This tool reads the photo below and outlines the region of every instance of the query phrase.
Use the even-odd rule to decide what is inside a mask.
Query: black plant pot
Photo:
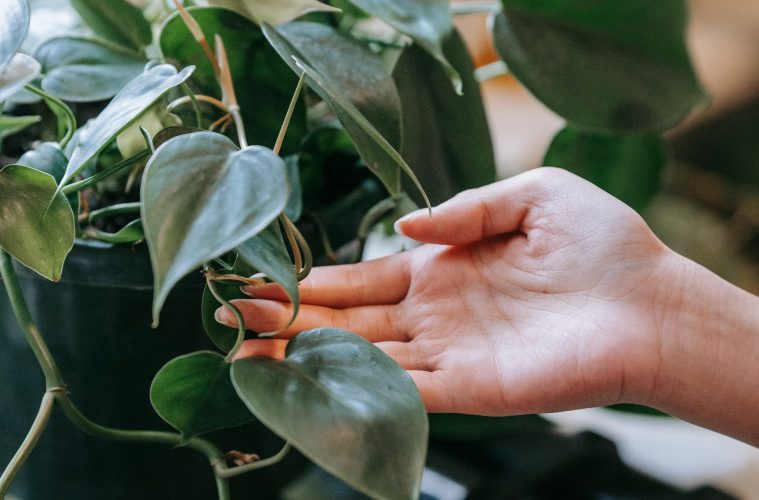
[[[149,400],[150,381],[163,364],[177,355],[212,347],[201,327],[199,308],[203,282],[199,274],[189,278],[173,291],[163,310],[159,329],[151,329],[152,274],[146,249],[79,242],[69,256],[61,283],[51,283],[17,264],[16,268],[26,300],[62,371],[73,399],[86,416],[100,424],[129,429],[169,430],[152,409]],[[14,483],[11,494],[25,500],[154,499],[215,499],[215,484],[206,457],[186,449],[172,449],[160,445],[105,442],[89,437],[72,426],[60,411],[56,411],[39,443]],[[3,389],[0,393],[0,468],[6,465],[21,442],[35,416],[44,388],[44,379],[11,310],[5,293],[0,289],[0,379]],[[241,476],[231,481],[233,496],[241,498],[271,498],[308,464],[305,459],[294,451],[278,466]],[[267,456],[277,452],[283,442],[260,424],[256,423],[207,436],[225,451],[233,449]]]

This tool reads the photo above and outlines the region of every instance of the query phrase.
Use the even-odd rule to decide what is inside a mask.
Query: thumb
[[[524,221],[528,216],[542,201],[539,195],[542,190],[537,188],[536,175],[530,172],[480,188],[464,191],[432,210],[432,215],[425,209],[413,212],[398,220],[395,224],[396,231],[412,239],[426,243],[453,245],[469,244],[498,235],[523,230]]]

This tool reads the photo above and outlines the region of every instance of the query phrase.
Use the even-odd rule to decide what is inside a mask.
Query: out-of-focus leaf
[[[144,240],[144,231],[142,221],[138,219],[129,223],[115,233],[109,233],[94,229],[90,229],[86,231],[88,237],[113,244],[130,244],[139,242]]]
[[[17,133],[36,123],[40,122],[41,118],[40,116],[10,116],[4,115],[0,117],[0,146],[5,138],[9,136]]]
[[[27,152],[19,159],[18,163],[46,173],[52,176],[58,183],[63,177],[68,161],[57,143],[46,142],[41,144],[35,149]],[[0,123],[2,123],[3,118],[0,118]]]
[[[466,47],[458,33],[454,32],[446,41],[443,48],[448,59],[461,75],[463,83],[463,96],[458,96],[451,87],[443,70],[435,60],[418,46],[412,45],[405,49],[396,65],[393,74],[403,103],[404,137],[402,155],[413,169],[429,194],[433,204],[439,204],[461,191],[481,186],[495,181],[496,168],[489,128],[478,83],[473,76],[474,69]],[[418,204],[423,201],[418,197],[413,198]]]
[[[337,12],[341,10],[316,0],[209,0],[209,4],[229,8],[246,15],[260,25],[266,23],[274,25],[283,23],[312,12]]]
[[[42,65],[44,73],[41,86],[44,90],[66,101],[75,102],[90,102],[108,99],[114,96],[128,83],[143,72],[146,61],[144,57],[117,47],[107,45],[99,41],[76,37],[61,37],[51,39],[39,46],[35,52],[35,56]]]
[[[73,6],[93,31],[104,38],[125,47],[140,50],[149,45],[152,40],[152,33],[150,25],[143,15],[141,10],[126,0],[70,0]]]
[[[685,0],[617,0],[600,2],[540,0],[502,0],[503,12],[496,18],[494,32],[496,46],[512,72],[542,102],[576,126],[599,131],[619,132],[664,130],[673,126],[685,117],[696,104],[703,100],[704,95],[690,62],[685,42],[687,8]]]
[[[9,63],[16,53],[24,40],[28,30],[30,19],[30,10],[27,0],[0,0],[0,29],[0,72],[3,72],[5,66]]]
[[[8,99],[39,75],[41,68],[40,64],[33,58],[25,54],[17,53],[10,61],[0,72],[0,104]]]
[[[625,202],[637,211],[641,211],[659,190],[661,173],[666,163],[666,151],[662,141],[656,134],[616,135],[601,135],[587,133],[568,127],[557,133],[545,157],[544,164],[564,168],[590,181]]]

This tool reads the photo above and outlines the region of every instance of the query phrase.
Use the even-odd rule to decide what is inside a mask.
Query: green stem
[[[217,475],[215,475],[215,479],[217,487],[218,500],[231,500],[231,494],[228,479]]]
[[[305,82],[306,73],[305,71],[301,74],[284,119],[273,149],[275,154],[279,155],[288,129],[291,122],[294,111],[296,107]]]
[[[25,335],[44,374],[47,390],[64,386],[63,378],[49,349],[32,318],[25,301],[9,254],[4,250],[0,249],[0,273],[5,284],[5,288],[15,315]]]
[[[25,89],[43,98],[47,104],[59,119],[59,124],[62,123],[66,130],[66,132],[59,142],[61,149],[65,149],[72,138],[77,128],[76,118],[70,108],[62,101],[56,97],[30,84],[26,84]]]
[[[286,442],[282,449],[275,455],[269,458],[257,461],[247,464],[231,468],[226,467],[214,467],[216,477],[229,478],[241,475],[251,471],[271,466],[276,464],[283,460],[291,448],[290,442]]]
[[[54,406],[55,398],[53,392],[46,392],[43,398],[37,415],[26,437],[9,464],[0,477],[0,498],[5,498],[10,488],[15,477],[35,447],[45,429],[51,415]]]
[[[207,285],[209,290],[215,299],[233,313],[238,323],[238,334],[234,345],[225,358],[227,362],[232,362],[235,356],[239,350],[245,338],[245,330],[244,319],[238,308],[225,299],[218,291],[215,284],[212,280],[207,279]]]
[[[139,213],[141,206],[140,202],[134,202],[132,203],[125,203],[113,205],[108,207],[91,212],[89,216],[89,224],[99,219],[117,216],[119,215],[128,214]]]
[[[367,239],[372,228],[383,216],[391,211],[395,208],[397,203],[395,198],[391,197],[381,201],[369,209],[363,218],[359,226],[358,233],[359,239],[363,241]]]
[[[198,102],[198,101],[194,93],[186,83],[184,83],[180,86],[190,99],[195,113],[196,119],[196,124],[197,128],[202,128],[202,116]]]
[[[302,281],[306,279],[310,273],[313,267],[313,256],[309,244],[295,224],[287,218],[285,218],[287,222],[291,227],[292,232],[295,237],[299,247],[303,254],[303,268],[298,273],[297,277],[298,281]]]
[[[86,179],[66,185],[62,190],[64,194],[68,195],[96,184],[106,178],[122,170],[131,166],[141,160],[151,155],[150,151],[146,149],[139,153],[118,163],[112,167],[96,174]]]

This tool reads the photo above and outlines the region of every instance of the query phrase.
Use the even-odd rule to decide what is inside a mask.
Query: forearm
[[[671,283],[667,306],[660,311],[660,349],[657,369],[652,381],[648,404],[691,422],[759,446],[759,317],[759,298],[730,284],[704,268],[676,254],[668,256],[672,263]]]

